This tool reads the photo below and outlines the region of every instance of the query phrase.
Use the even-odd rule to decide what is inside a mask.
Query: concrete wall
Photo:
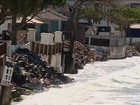
[[[111,47],[109,48],[110,52],[110,56],[109,54],[108,58],[117,58],[115,59],[120,58],[125,58],[126,54],[125,56],[126,48],[126,46],[122,46],[120,47]]]
[[[132,43],[135,43],[140,42],[140,38],[132,38]],[[129,44],[130,44],[130,38],[127,37],[126,39],[126,43]]]
[[[90,48],[94,48],[99,52],[104,54],[108,56],[109,59],[116,59],[125,58],[126,54],[125,55],[126,50],[126,46],[125,45],[120,47],[107,47],[101,46],[89,45]]]
[[[6,22],[1,25],[0,26],[0,34],[2,34],[2,31],[5,30],[10,30],[10,27],[8,27],[8,23],[12,23],[11,22],[10,20],[6,20],[8,21],[4,21]]]
[[[87,36],[85,37],[89,37],[89,41],[87,45],[91,48],[94,48],[98,51],[107,55],[108,55],[108,58],[112,58],[115,59],[120,58],[124,58],[125,56],[126,47],[125,42],[125,37],[118,36],[114,37],[116,36],[112,37],[114,36],[99,36],[101,35],[97,36],[95,36],[89,35],[91,36]],[[90,42],[92,38],[94,38],[94,41],[97,42],[97,45],[96,43],[94,44],[93,42],[92,46]],[[96,39],[99,40],[100,38],[100,41],[101,42],[96,41],[96,40]],[[103,40],[107,39],[107,41],[105,41]],[[108,43],[109,40],[109,44],[105,44],[107,43]],[[103,44],[101,44],[103,42],[105,43]],[[100,43],[100,45],[98,44]]]

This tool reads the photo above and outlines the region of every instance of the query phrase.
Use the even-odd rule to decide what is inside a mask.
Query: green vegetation
[[[65,4],[66,0],[0,0],[0,24],[3,24],[6,20],[11,19],[12,19],[12,44],[16,45],[16,34],[18,27],[16,25],[16,20],[18,17],[22,17],[23,18],[22,23],[25,24],[27,22],[26,19],[29,15],[32,18],[28,20],[30,20],[35,16],[41,11],[44,9],[45,9],[50,5],[55,7],[58,6],[63,6],[61,5]]]
[[[108,12],[109,16],[108,14],[108,19],[112,21],[117,24],[122,25],[131,25],[129,24],[140,22],[140,8],[138,7],[130,7],[124,6],[122,7],[113,8]]]
[[[124,30],[125,31],[125,35],[129,35],[130,33],[130,25],[134,23],[139,23],[140,21],[140,7],[135,7],[121,6],[123,7],[119,7],[110,9],[110,11],[108,13],[108,20],[109,20],[120,26],[121,32]],[[132,43],[132,39],[130,36],[130,44]]]

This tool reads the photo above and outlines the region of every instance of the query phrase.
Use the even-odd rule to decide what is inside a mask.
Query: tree
[[[51,5],[55,7],[56,6],[60,6],[64,4],[65,4],[66,0],[0,0],[0,24],[4,23],[7,19],[12,19],[12,44],[16,45],[16,33],[18,28],[16,24],[16,20],[18,17],[22,17],[23,18],[22,23],[25,24],[28,16],[32,17],[28,21],[30,20],[35,16],[41,11],[46,8],[47,8],[47,6]]]
[[[76,40],[75,37],[76,35],[77,37],[77,31],[79,27],[78,28],[79,22],[80,17],[85,18],[87,18],[86,16],[82,15],[79,14],[84,12],[88,16],[88,20],[92,18],[90,17],[94,18],[91,16],[96,16],[94,15],[95,11],[96,10],[92,10],[90,9],[94,7],[92,7],[87,11],[84,7],[92,6],[91,3],[95,4],[93,5],[97,4],[101,4],[99,3],[103,4],[107,2],[104,1],[112,1],[110,0],[75,0],[75,1],[74,5],[70,6],[70,14],[68,20],[68,25],[66,25],[70,27],[69,30],[66,30],[71,32],[70,48],[69,61],[68,67],[69,66],[67,71],[70,73],[76,72],[74,61],[75,58],[73,58],[74,48],[74,41]],[[98,17],[98,13],[97,15],[96,17]],[[93,13],[90,15],[88,14]],[[95,19],[99,20],[97,18]]]
[[[140,8],[136,7],[132,7],[122,6],[124,7],[119,7],[110,9],[110,11],[108,11],[108,18],[109,20],[114,22],[114,23],[122,25],[123,24],[126,26],[136,22],[139,22],[140,16]]]
[[[110,7],[114,6],[114,2],[111,0],[91,0],[87,6],[86,2],[84,6],[83,5],[80,13],[80,18],[83,19],[85,19],[89,21],[87,22],[91,22],[92,19],[94,22],[100,22],[101,20],[106,18],[107,12]]]
[[[139,7],[135,7],[121,6],[123,7],[112,8],[108,13],[108,19],[113,22],[119,25],[122,32],[124,30],[126,35],[129,35],[130,33],[130,26],[131,24],[140,22],[140,9]],[[132,39],[130,35],[130,44],[132,43]]]

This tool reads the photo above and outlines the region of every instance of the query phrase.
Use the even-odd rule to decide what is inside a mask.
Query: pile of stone
[[[75,51],[76,57],[75,58],[76,62],[76,66],[78,69],[82,69],[84,65],[88,63],[88,62],[101,61],[106,61],[107,60],[107,56],[99,53],[94,49],[91,49],[87,46],[77,41],[75,41],[74,44]],[[69,41],[65,41],[64,43],[64,47],[69,47],[70,43]]]
[[[140,52],[140,42],[136,42],[131,45],[134,46],[135,46],[136,50]]]
[[[140,56],[140,52],[137,50],[135,46],[127,46],[126,49],[126,57],[139,56]]]
[[[74,80],[70,78],[61,73],[57,73],[54,68],[49,65],[46,61],[42,59],[41,55],[39,55],[36,53],[32,52],[27,49],[18,49],[12,56],[12,57],[7,58],[6,63],[4,63],[8,66],[13,66],[14,69],[12,78],[12,82],[15,88],[16,87],[20,87],[24,88],[40,90],[43,89],[43,86],[49,86],[51,84],[61,84],[68,83],[73,81]]]

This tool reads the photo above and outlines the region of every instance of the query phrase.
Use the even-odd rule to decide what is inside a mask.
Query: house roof
[[[34,18],[29,21],[26,23],[32,23],[41,24],[45,23],[42,21]],[[18,18],[16,22],[19,23],[21,23],[22,19],[23,18]],[[27,17],[28,21],[30,18],[31,17]]]
[[[49,20],[56,20],[67,21],[68,17],[65,16],[53,10],[48,8],[48,9],[41,12],[37,17],[42,19]]]

